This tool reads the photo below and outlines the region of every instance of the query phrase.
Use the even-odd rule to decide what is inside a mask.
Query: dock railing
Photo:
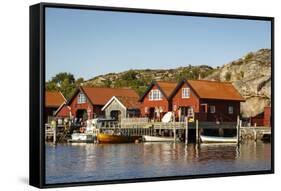
[[[201,121],[203,122],[199,122],[199,128],[206,129],[217,129],[221,128],[226,129],[235,129],[237,125],[237,122],[219,122],[221,123],[213,122],[207,122]]]
[[[179,129],[185,129],[185,122],[170,122],[166,123],[162,122],[152,122],[147,119],[149,118],[123,118],[120,123],[120,127],[123,128],[145,128],[164,129],[174,129],[172,128]],[[221,128],[226,129],[235,129],[237,124],[236,122],[222,122],[218,123],[214,122],[208,122],[200,121],[199,120],[198,125],[200,129],[217,129]],[[191,129],[195,129],[196,125],[196,121],[192,122],[189,122],[189,128]]]
[[[147,126],[149,123],[149,119],[145,117],[146,118],[121,118],[120,127],[123,128],[143,128],[147,127]]]

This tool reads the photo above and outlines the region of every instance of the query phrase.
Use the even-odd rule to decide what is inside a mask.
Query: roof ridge
[[[177,84],[179,82],[173,82],[161,81],[156,81],[157,83],[161,82],[159,83],[166,83]]]
[[[233,84],[230,82],[223,81],[209,80],[185,80],[188,81],[196,81],[209,82],[216,83],[220,83]]]
[[[97,88],[110,89],[119,89],[130,90],[134,90],[132,88],[128,87],[121,87],[123,88],[119,87],[121,88],[111,87],[105,87],[91,86],[79,86],[82,88]]]
[[[125,96],[113,96],[116,97],[129,98],[137,98],[134,96],[127,95]]]
[[[62,91],[56,90],[45,90],[46,93],[60,93]]]

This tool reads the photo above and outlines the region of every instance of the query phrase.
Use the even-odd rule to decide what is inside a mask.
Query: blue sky
[[[113,12],[56,8],[46,8],[46,80],[48,80],[56,74],[60,72],[71,72],[76,78],[81,77],[88,79],[98,75],[114,72],[119,72],[131,69],[164,69],[175,68],[181,66],[206,64],[214,67],[223,65],[244,55],[248,52],[271,47],[271,30],[269,21],[262,21],[235,19],[230,19],[165,15]]]

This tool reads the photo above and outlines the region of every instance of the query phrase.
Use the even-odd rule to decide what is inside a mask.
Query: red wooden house
[[[270,106],[266,106],[265,108],[264,106],[264,111],[261,113],[255,116],[251,117],[250,118],[250,124],[253,126],[262,126],[271,127],[271,108]]]
[[[244,99],[234,87],[231,83],[227,82],[223,82],[202,80],[182,80],[177,86],[171,95],[172,105],[173,111],[177,112],[176,113],[176,117],[182,120],[185,115],[193,116],[197,119],[203,121],[236,121],[237,117],[240,113],[240,102],[246,101]]]
[[[77,89],[73,95],[68,101],[66,105],[69,106],[71,115],[74,117],[81,118],[90,117],[88,118],[99,117],[104,117],[104,113],[101,109],[113,96],[117,96],[138,97],[137,93],[134,90],[126,88],[113,88],[91,87],[84,87],[82,86],[78,88]],[[61,111],[57,113],[58,116],[63,114],[66,111],[62,109]]]
[[[165,113],[169,111],[171,111],[171,105],[170,96],[171,94],[174,90],[177,85],[177,83],[155,81],[154,81],[153,81],[146,91],[140,99],[141,105],[141,115],[149,117],[151,119],[156,119],[160,120]]]
[[[271,112],[271,108],[272,107],[268,106],[264,108],[264,112],[263,125],[269,127],[271,127],[271,119],[272,121]]]
[[[60,106],[66,102],[66,100],[62,93],[58,91],[45,91],[45,106],[44,121],[47,122],[48,116],[54,116],[56,111]]]
[[[63,118],[67,118],[72,116],[71,111],[70,105],[69,107],[66,102],[62,104],[61,105],[56,111],[55,114],[56,117]]]

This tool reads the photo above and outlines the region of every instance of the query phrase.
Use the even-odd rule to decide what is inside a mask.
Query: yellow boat
[[[110,134],[100,133],[97,135],[97,139],[99,143],[128,143],[139,142],[141,140],[141,136],[132,136],[118,135]]]

